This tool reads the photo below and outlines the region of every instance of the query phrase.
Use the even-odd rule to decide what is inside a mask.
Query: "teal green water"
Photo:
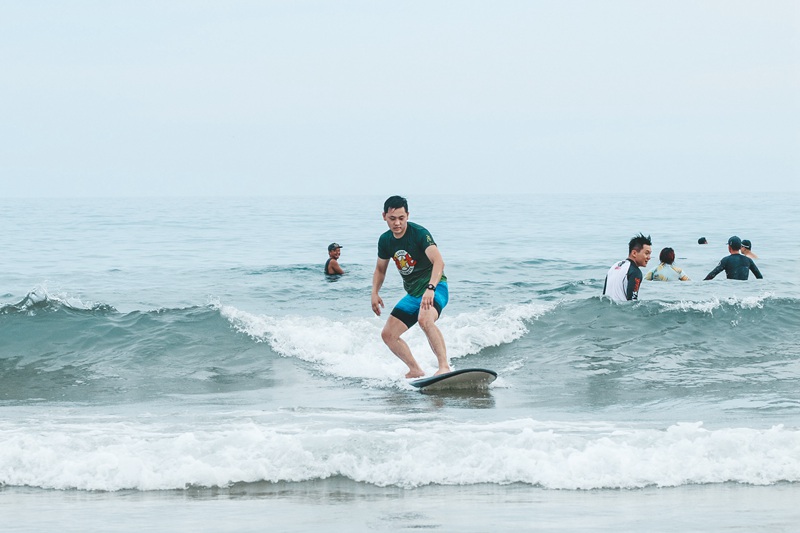
[[[748,212],[738,208],[736,197],[409,197],[411,218],[433,232],[447,264],[452,299],[439,322],[453,367],[492,367],[500,376],[488,392],[463,395],[421,395],[406,383],[403,367],[379,341],[383,319],[371,314],[369,296],[383,198],[171,199],[21,201],[0,203],[6,226],[0,307],[0,490],[34,531],[38,504],[100,510],[98,517],[130,512],[130,502],[167,520],[163,502],[193,502],[206,523],[221,531],[247,500],[287,509],[286,523],[323,526],[331,518],[363,531],[380,522],[401,527],[446,527],[449,522],[422,501],[427,493],[469,519],[463,525],[478,532],[499,523],[476,512],[492,508],[506,526],[532,527],[536,522],[523,510],[544,501],[566,514],[595,491],[641,518],[642,529],[657,529],[643,495],[669,506],[690,494],[702,498],[709,513],[731,498],[767,501],[779,526],[797,517],[792,508],[775,509],[800,479],[799,303],[796,196],[756,195]],[[654,250],[671,245],[691,283],[644,283],[638,303],[617,306],[599,297],[607,268],[627,255],[627,239],[640,231],[653,236]],[[700,282],[724,254],[729,235],[752,239],[765,280]],[[332,280],[321,275],[328,242],[342,242],[345,276]],[[405,336],[424,367],[432,372],[436,360],[416,327]],[[391,271],[381,295],[389,306],[402,296],[399,276]],[[600,509],[590,505],[563,528],[577,530],[581,518],[595,523]],[[381,509],[360,520],[351,515],[374,498]],[[318,520],[307,518],[307,508],[317,497],[326,500]],[[119,531],[138,530],[134,519]],[[696,245],[702,235],[712,244]]]

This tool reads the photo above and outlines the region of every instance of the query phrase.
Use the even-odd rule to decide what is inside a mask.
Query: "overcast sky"
[[[123,196],[437,193],[634,192],[638,189],[704,191],[800,190],[800,4],[797,0],[711,1],[466,1],[295,0],[0,1],[0,197],[77,196]]]

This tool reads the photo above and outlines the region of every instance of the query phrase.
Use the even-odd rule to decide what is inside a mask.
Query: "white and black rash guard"
[[[641,270],[629,258],[612,265],[607,274],[604,285],[603,294],[609,296],[612,300],[621,302],[631,300],[637,300],[639,288],[643,277]]]

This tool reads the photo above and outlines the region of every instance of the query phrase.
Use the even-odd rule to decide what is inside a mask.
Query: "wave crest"
[[[275,317],[251,314],[231,306],[219,305],[220,314],[229,320],[234,328],[259,342],[267,342],[273,351],[285,357],[293,357],[318,365],[325,371],[340,377],[352,377],[377,379],[384,383],[398,381],[397,377],[404,374],[402,363],[394,357],[382,341],[380,334],[385,320],[378,317],[335,320],[322,317],[301,317],[297,316]],[[478,353],[485,348],[510,343],[520,338],[528,331],[526,323],[555,308],[558,304],[525,304],[488,309],[452,316],[445,315],[437,322],[446,340],[449,358],[453,360]],[[417,327],[411,329],[403,336],[423,369],[430,373],[436,370],[436,359],[423,332]]]
[[[184,489],[188,487],[223,487],[242,482],[299,482],[340,476],[372,485],[412,488],[428,485],[525,484],[552,489],[580,490],[660,487],[729,482],[758,485],[800,481],[800,432],[777,426],[767,429],[735,428],[708,430],[699,423],[680,423],[662,430],[622,427],[597,422],[578,424],[540,422],[526,419],[485,424],[394,421],[390,429],[322,428],[307,424],[285,425],[253,420],[215,421],[213,425],[172,429],[131,424],[40,425],[35,431],[16,431],[0,444],[5,468],[0,470],[0,485],[111,491],[127,489],[150,490]]]
[[[757,296],[720,298],[715,296],[708,300],[700,301],[691,301],[683,300],[676,302],[659,302],[664,311],[677,311],[690,312],[697,311],[704,313],[712,314],[716,310],[727,308],[754,309],[763,309],[766,301],[774,298],[774,293],[765,293]]]
[[[113,306],[101,303],[83,301],[79,298],[63,294],[51,294],[44,285],[33,288],[21,301],[14,304],[8,304],[0,307],[0,314],[16,314],[35,315],[42,312],[53,312],[61,310],[84,312],[115,312],[116,310]]]

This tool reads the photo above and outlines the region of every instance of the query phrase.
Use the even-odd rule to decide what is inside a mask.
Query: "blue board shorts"
[[[422,297],[416,297],[409,295],[405,295],[395,306],[391,311],[391,315],[397,318],[410,328],[417,323]],[[433,306],[436,310],[440,317],[443,309],[449,301],[449,290],[446,282],[440,282],[437,286],[435,292]]]

